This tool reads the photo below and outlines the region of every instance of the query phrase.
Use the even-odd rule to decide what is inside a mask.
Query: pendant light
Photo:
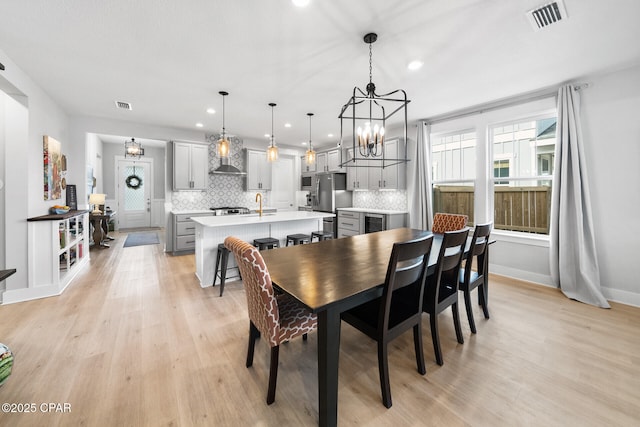
[[[133,157],[135,158],[139,158],[144,155],[144,148],[142,148],[141,143],[135,142],[135,138],[131,137],[131,141],[125,141],[125,158]]]
[[[217,142],[217,153],[220,158],[229,158],[230,146],[229,141],[226,136],[225,121],[225,98],[229,93],[225,91],[220,91],[219,94],[222,95],[223,104],[222,111],[222,132],[218,141]]]
[[[273,162],[277,160],[278,156],[278,149],[275,143],[275,139],[274,135],[273,126],[274,121],[273,118],[273,108],[277,105],[274,103],[267,104],[271,107],[271,129],[270,144],[267,150],[267,159],[269,162]]]
[[[312,113],[306,113],[309,118],[309,138],[308,149],[306,152],[306,163],[310,165],[315,163],[316,159],[316,152],[313,150],[311,136],[311,119],[314,114]]]
[[[377,39],[377,33],[369,33],[364,36],[364,42],[369,45],[369,81],[364,92],[359,87],[354,87],[352,96],[342,108],[339,117],[341,121],[341,142],[342,140],[343,120],[348,119],[352,121],[353,153],[359,153],[361,158],[368,158],[383,157],[383,149],[386,122],[391,116],[400,111],[404,112],[404,137],[406,142],[407,134],[407,106],[409,102],[405,90],[399,89],[382,95],[376,94],[376,87],[372,80],[372,45]],[[405,163],[407,159],[396,159]]]

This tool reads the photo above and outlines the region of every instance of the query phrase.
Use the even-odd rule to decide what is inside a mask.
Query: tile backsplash
[[[406,190],[385,191],[355,191],[353,194],[353,207],[374,209],[393,210],[405,211],[408,209],[407,194]]]

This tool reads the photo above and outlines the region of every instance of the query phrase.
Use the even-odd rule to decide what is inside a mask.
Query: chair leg
[[[460,321],[459,316],[458,304],[456,303],[455,303],[451,305],[452,309],[455,330],[458,343],[462,344],[464,343],[464,339],[462,333]]]
[[[212,286],[215,286],[218,272],[219,262],[220,264],[221,253],[222,251],[221,250],[217,250],[216,257],[216,261],[214,271],[214,275],[213,282]]]
[[[480,304],[483,310],[484,316],[486,319],[490,319],[488,308],[488,289],[486,281],[479,286],[478,287],[478,296]]]
[[[416,357],[417,369],[420,374],[423,375],[426,373],[426,369],[425,365],[423,349],[422,332],[421,323],[419,323],[413,327],[414,341],[415,353]]]
[[[471,332],[474,334],[477,332],[472,309],[471,298],[470,292],[467,288],[463,293],[464,293],[464,298],[466,311],[468,320],[470,327]]]
[[[386,408],[390,408],[392,404],[390,387],[388,361],[387,343],[382,340],[378,342],[378,355],[379,373],[381,390],[383,403]]]
[[[441,366],[443,365],[443,361],[441,349],[440,344],[438,329],[437,314],[430,314],[430,322],[432,338],[434,350],[435,355],[437,364]]]
[[[259,332],[253,323],[250,321],[249,341],[247,355],[246,363],[246,367],[252,367],[256,339],[260,336]]]
[[[308,334],[306,333],[302,335],[302,338],[305,342],[308,338]]]
[[[269,381],[267,397],[266,401],[268,405],[272,404],[275,400],[275,395],[277,379],[278,364],[279,352],[279,346],[275,346],[271,348],[271,355],[270,366]]]

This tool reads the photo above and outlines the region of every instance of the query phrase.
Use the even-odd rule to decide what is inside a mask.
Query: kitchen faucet
[[[257,193],[256,196],[256,202],[259,202],[259,208],[258,212],[260,217],[261,217],[263,212],[262,205],[262,195],[261,193]]]

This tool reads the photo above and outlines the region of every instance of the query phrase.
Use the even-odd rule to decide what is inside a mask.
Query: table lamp
[[[91,212],[94,214],[100,214],[102,213],[99,208],[100,205],[104,205],[105,204],[106,194],[92,193],[89,197],[89,204],[93,204],[95,209]]]

